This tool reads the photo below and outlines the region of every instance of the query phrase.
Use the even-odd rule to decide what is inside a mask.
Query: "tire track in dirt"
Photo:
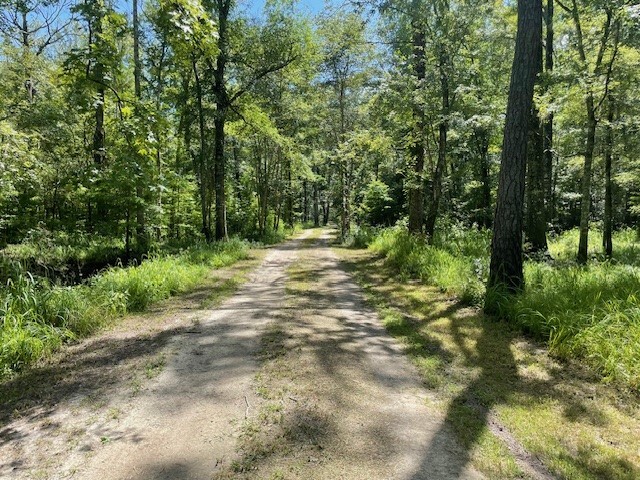
[[[304,252],[290,270],[288,308],[281,313],[263,338],[262,367],[257,379],[257,387],[263,398],[260,414],[245,422],[245,432],[238,449],[240,456],[233,466],[214,478],[279,479],[419,480],[424,479],[475,479],[483,477],[465,462],[467,457],[441,414],[428,408],[424,398],[428,395],[421,382],[418,373],[395,340],[387,333],[375,312],[366,305],[361,289],[344,270],[329,246],[330,232],[325,231],[319,241],[305,245]]]
[[[239,424],[252,412],[249,407],[257,402],[252,384],[258,366],[255,354],[259,347],[260,330],[272,320],[272,315],[284,298],[285,270],[294,258],[305,233],[299,238],[274,247],[249,281],[230,298],[203,318],[186,334],[175,339],[171,349],[177,353],[170,358],[162,372],[147,389],[138,396],[130,409],[119,422],[120,435],[106,443],[72,478],[85,479],[155,479],[159,480],[192,479],[207,479],[233,459]]]

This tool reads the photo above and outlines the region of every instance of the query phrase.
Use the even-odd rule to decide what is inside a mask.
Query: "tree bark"
[[[212,233],[210,223],[208,186],[209,168],[207,168],[206,151],[206,130],[204,117],[203,96],[202,85],[198,69],[197,63],[194,59],[192,64],[193,68],[196,91],[196,98],[198,115],[199,137],[200,143],[199,147],[198,162],[196,173],[199,178],[199,188],[201,208],[202,226],[202,232],[207,242],[212,241]]]
[[[593,158],[594,154],[596,130],[598,121],[596,117],[594,96],[592,92],[588,92],[585,102],[588,116],[587,121],[582,184],[581,191],[580,230],[579,246],[577,258],[579,263],[586,263],[588,259],[588,240],[589,226],[591,207],[591,194],[592,172]]]
[[[478,128],[474,133],[475,141],[480,162],[479,165],[479,176],[481,183],[481,201],[480,205],[481,215],[478,223],[485,228],[491,228],[492,221],[491,202],[491,183],[490,170],[489,153],[488,155],[490,141],[489,136],[489,132],[483,128]]]
[[[534,106],[532,110],[529,137],[528,155],[527,213],[526,239],[529,244],[529,253],[547,252],[548,248],[546,235],[547,227],[545,208],[545,194],[544,181],[545,171],[542,127],[538,109]]]
[[[608,101],[607,125],[606,130],[604,164],[605,162],[605,202],[604,217],[603,240],[603,246],[605,254],[607,258],[612,258],[613,248],[612,240],[613,222],[613,197],[612,166],[614,140],[613,129],[615,106],[615,99],[610,95]]]
[[[555,218],[555,202],[553,186],[554,140],[553,136],[554,132],[554,116],[553,112],[549,112],[543,122],[544,177],[545,203],[546,222],[551,223]],[[545,55],[545,66],[546,78],[545,89],[549,89],[554,66],[554,27],[553,23],[554,15],[554,0],[547,0],[545,16],[546,32]]]
[[[581,192],[580,233],[577,261],[581,263],[586,263],[588,259],[588,243],[589,225],[591,210],[591,195],[592,169],[598,120],[596,114],[597,108],[592,87],[589,83],[587,90],[585,101],[587,116],[583,174]],[[576,0],[573,0],[571,13],[576,31],[579,56],[585,70],[589,69],[585,48],[580,17]],[[611,20],[611,12],[607,9],[607,17],[594,69],[595,75],[599,72],[602,64],[604,53],[610,32]]]
[[[409,173],[408,186],[409,220],[408,231],[415,234],[422,233],[424,218],[424,177],[425,147],[424,142],[425,116],[423,102],[413,101],[414,136],[410,151],[412,163]],[[416,23],[413,27],[413,53],[412,58],[416,81],[416,91],[422,90],[426,75],[426,65],[425,61],[426,39],[421,26]]]
[[[319,188],[317,180],[313,182],[313,217],[314,227],[320,227],[320,216],[319,193]]]
[[[535,83],[539,67],[538,57],[542,47],[542,0],[518,0],[518,27],[505,125],[496,211],[494,218],[494,233],[492,241],[489,283],[488,288],[514,293],[520,290],[524,285],[522,250],[522,236],[523,210],[527,153],[527,137]],[[496,305],[488,301],[486,306],[489,311],[494,311]]]
[[[133,34],[133,49],[134,71],[134,90],[136,101],[140,102],[142,94],[141,89],[141,67],[139,43],[140,38],[139,29],[138,6],[138,0],[132,0]],[[142,182],[142,172],[136,182],[136,195],[137,199],[136,212],[136,242],[138,246],[142,245],[145,249],[147,241],[145,230],[144,190]],[[137,151],[134,155],[138,156]]]
[[[308,184],[307,179],[303,180],[303,203],[302,207],[303,213],[303,222],[307,223],[309,219],[308,196]]]
[[[228,59],[228,19],[230,8],[230,0],[217,0],[218,12],[218,45],[219,51],[214,72],[214,93],[216,100],[216,111],[214,119],[215,138],[214,143],[214,172],[216,227],[214,236],[218,240],[224,240],[228,239],[226,212],[225,171],[225,127],[230,103],[225,81],[226,67]]]
[[[438,44],[438,65],[440,80],[441,109],[438,130],[439,128],[438,149],[438,158],[432,182],[431,197],[425,223],[425,232],[431,244],[433,240],[442,194],[442,183],[446,168],[447,152],[447,140],[449,128],[450,102],[450,86],[451,58],[443,41],[439,39]],[[447,21],[450,6],[448,1],[434,4],[434,13],[436,17],[436,23],[439,29],[445,30],[447,28],[442,25]]]

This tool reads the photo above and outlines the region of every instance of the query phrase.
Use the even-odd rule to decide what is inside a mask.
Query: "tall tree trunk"
[[[586,131],[586,141],[584,155],[584,161],[581,194],[580,227],[579,247],[577,259],[579,263],[586,263],[588,259],[588,243],[589,225],[591,209],[591,194],[592,170],[597,122],[593,92],[588,92],[586,100],[586,106],[588,115]]]
[[[432,181],[431,197],[425,223],[425,232],[431,244],[432,243],[442,195],[442,182],[447,167],[446,163],[447,157],[447,140],[449,128],[450,102],[450,86],[451,58],[444,43],[439,39],[438,44],[438,66],[440,81],[441,110],[438,128],[439,132],[438,145],[438,158]],[[434,3],[434,14],[436,18],[436,24],[439,29],[446,30],[443,24],[446,23],[450,8],[448,0],[438,3]]]
[[[592,169],[595,146],[596,132],[597,127],[596,104],[592,85],[588,83],[585,101],[587,115],[586,136],[581,194],[580,229],[579,245],[577,259],[578,263],[586,263],[588,258],[588,242],[589,224],[591,209],[591,195]],[[590,74],[584,43],[581,21],[576,0],[572,0],[572,8],[568,10],[572,17],[576,31],[578,53],[585,73]],[[611,11],[607,9],[607,17],[594,68],[596,75],[600,70],[609,37],[612,17]]]
[[[303,222],[308,222],[309,218],[308,194],[308,181],[305,179],[303,182],[303,203],[302,207],[303,213]]]
[[[94,118],[95,122],[95,127],[93,136],[92,151],[93,160],[97,170],[101,170],[106,162],[106,147],[105,118],[105,103],[106,99],[104,81],[104,66],[99,59],[96,59],[93,74],[96,81],[97,100],[95,104]],[[107,207],[101,195],[101,191],[102,178],[95,185],[98,192],[98,197],[95,202],[96,206],[95,217],[99,222],[107,220]],[[102,17],[95,19],[94,33],[97,39],[102,33]],[[95,218],[91,219],[95,222]]]
[[[351,215],[350,208],[350,198],[349,177],[348,172],[350,160],[347,158],[339,159],[340,170],[339,175],[340,175],[341,205],[341,238],[346,238],[350,230],[350,219]],[[345,103],[346,85],[344,80],[339,80],[339,97],[340,123],[339,142],[344,141],[346,132],[346,107]]]
[[[214,147],[214,172],[216,225],[215,236],[216,240],[224,240],[228,239],[226,212],[225,171],[225,128],[229,106],[229,99],[225,80],[226,66],[228,58],[228,19],[230,8],[230,0],[217,0],[218,12],[218,45],[219,51],[214,72],[214,93],[216,100],[216,111],[214,119],[215,136]]]
[[[613,197],[612,164],[614,140],[613,135],[613,129],[615,102],[613,97],[609,96],[608,102],[607,125],[606,130],[604,164],[605,162],[605,205],[604,216],[603,243],[604,251],[607,258],[611,258],[613,251],[612,237],[613,225]]]
[[[524,286],[522,247],[522,231],[527,152],[527,140],[534,87],[539,67],[538,57],[542,47],[542,0],[518,0],[518,27],[505,125],[496,213],[494,219],[494,233],[492,238],[490,272],[488,288],[504,290],[515,293]],[[491,312],[495,311],[495,298],[487,296],[486,309]]]
[[[294,223],[293,193],[291,161],[288,157],[285,164],[286,172],[286,180],[285,203],[286,201],[285,210],[285,221],[288,227],[293,227]]]
[[[330,218],[330,204],[329,200],[325,198],[322,203],[323,213],[323,224],[325,227],[328,223]]]
[[[181,110],[181,123],[183,135],[184,149],[185,158],[193,163],[194,167],[194,173],[197,178],[198,172],[198,168],[195,155],[192,155],[191,145],[192,141],[192,132],[191,127],[193,120],[193,116],[191,106],[187,99],[190,95],[190,75],[185,71],[182,80],[182,90],[184,97],[183,102],[183,106]],[[177,220],[175,226],[176,238],[180,238],[180,230],[178,217],[180,217],[179,195],[175,196],[177,204],[175,208]],[[179,149],[176,150],[175,171],[177,172],[181,171],[181,164],[180,160],[181,154]]]
[[[209,168],[207,168],[206,133],[204,114],[202,85],[196,60],[194,59],[192,63],[196,90],[196,97],[198,117],[199,135],[199,144],[198,164],[195,170],[199,178],[199,188],[201,208],[202,226],[202,232],[207,242],[212,241],[212,233],[210,224],[208,187],[209,183]]]
[[[134,71],[134,91],[137,103],[141,101],[141,72],[140,49],[139,44],[140,40],[138,10],[138,0],[132,0],[133,34],[133,49]],[[136,195],[137,199],[136,212],[136,242],[139,247],[146,248],[147,239],[145,232],[145,214],[143,180],[143,172],[140,172],[136,184]],[[138,155],[136,151],[135,155]]]
[[[409,221],[408,228],[410,233],[422,233],[424,218],[424,184],[425,138],[424,134],[425,126],[425,116],[423,103],[414,100],[413,105],[414,136],[410,150],[412,164],[408,173],[408,187]],[[421,26],[416,23],[413,27],[413,50],[412,59],[416,82],[416,89],[422,89],[426,74],[425,52],[426,48],[426,39]]]
[[[555,202],[553,186],[554,141],[553,135],[554,131],[554,116],[553,112],[549,112],[543,122],[543,128],[544,171],[544,180],[546,221],[549,223],[553,222],[555,218]],[[545,90],[549,89],[554,66],[554,27],[553,23],[554,17],[554,0],[547,0],[545,16],[546,32],[545,55],[545,70],[546,74],[545,85]]]
[[[97,88],[98,102],[97,100],[94,114],[95,124],[95,128],[93,138],[93,155],[94,163],[98,166],[102,166],[105,162],[106,157],[105,140],[106,139],[104,122],[105,118],[105,111],[104,107],[105,99],[105,90],[104,86],[100,84]],[[96,75],[99,79],[103,74],[103,68],[101,64],[97,64],[96,67]]]
[[[139,18],[138,17],[138,0],[132,0],[133,35],[133,49],[134,71],[134,88],[136,99],[140,101],[141,95],[141,73],[140,50]]]
[[[28,13],[24,4],[20,4],[22,9],[21,13],[22,19],[22,42],[24,58],[25,72],[25,86],[27,93],[27,99],[29,103],[33,103],[35,94],[35,87],[28,58],[30,54],[31,45],[28,21]]]
[[[527,175],[528,179],[527,188],[527,208],[526,239],[530,246],[530,253],[546,252],[548,248],[546,235],[547,227],[545,208],[545,193],[544,182],[545,170],[542,128],[538,108],[534,105],[532,109],[529,136]]]
[[[314,227],[319,227],[320,225],[319,197],[319,192],[318,183],[316,179],[313,183],[313,215]],[[315,170],[314,173],[318,173]]]
[[[234,188],[236,195],[236,204],[240,207],[242,200],[241,177],[241,167],[240,146],[238,140],[234,138],[233,142],[233,146],[232,153],[233,151],[234,169],[233,174],[235,183]]]
[[[489,147],[489,133],[485,128],[479,128],[474,133],[480,162],[479,167],[479,176],[481,183],[481,201],[480,205],[481,215],[479,224],[487,229],[491,227],[492,218],[491,203],[491,180],[490,176]]]
[[[538,107],[534,101],[532,105],[529,130],[527,173],[527,217],[525,235],[531,253],[547,252],[548,248],[546,235],[547,227],[547,218],[545,204],[545,176],[546,172],[545,165],[544,134],[543,127]],[[543,74],[543,50],[542,47],[535,57],[538,75]]]

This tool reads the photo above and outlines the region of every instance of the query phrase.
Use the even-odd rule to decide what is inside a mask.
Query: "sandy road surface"
[[[256,353],[262,328],[270,321],[284,298],[285,271],[294,258],[304,236],[276,247],[270,252],[247,284],[240,288],[236,294],[200,321],[158,378],[153,387],[140,396],[134,407],[122,422],[122,429],[130,433],[123,441],[108,443],[75,478],[92,479],[208,479],[221,467],[229,463],[233,457],[238,427],[245,418],[253,413],[251,406],[257,404],[252,383],[257,368]]]
[[[28,450],[19,444],[28,440],[32,423],[19,418],[0,427],[0,452],[7,457],[0,460],[0,478],[138,479],[284,478],[351,479],[432,479],[481,478],[471,467],[460,463],[461,451],[441,416],[427,408],[417,372],[363,301],[360,289],[341,268],[328,245],[328,231],[319,240],[303,241],[307,234],[273,248],[245,285],[220,306],[199,316],[199,320],[167,341],[167,358],[161,372],[134,398],[109,400],[108,409],[119,413],[107,432],[97,431],[100,415],[86,419],[87,409],[52,408],[39,414],[39,437]],[[250,471],[236,469],[244,453],[239,438],[246,424],[257,419],[266,401],[256,394],[256,374],[264,369],[260,355],[261,340],[274,324],[287,331],[287,356],[282,360],[295,374],[290,409],[284,408],[284,416],[298,425],[300,434],[280,450],[276,444],[270,454],[253,461]],[[67,446],[50,452],[57,460],[47,462],[46,454],[28,462],[23,456],[35,454],[38,443],[47,444],[45,424],[54,423],[60,432],[67,425]],[[288,269],[300,267],[313,282],[312,295],[286,296]],[[72,438],[86,436],[89,431],[99,440],[87,447]],[[268,444],[271,430],[263,433]],[[305,408],[304,415],[296,416],[300,408]],[[292,449],[296,440],[305,443]],[[311,425],[320,417],[321,424]],[[270,388],[268,376],[264,387]]]

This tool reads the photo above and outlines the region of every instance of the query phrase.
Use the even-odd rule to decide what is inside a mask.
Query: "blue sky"
[[[298,7],[302,12],[314,14],[320,13],[325,7],[325,0],[297,0]],[[238,6],[241,8],[248,8],[250,12],[259,13],[265,4],[265,0],[240,0]]]
[[[296,0],[297,9],[306,14],[316,15],[325,11],[334,9],[338,5],[346,4],[348,0]],[[253,16],[259,16],[265,4],[265,0],[238,0],[237,7],[238,9],[247,11]],[[125,12],[131,13],[131,0],[115,0],[119,10]],[[149,2],[154,0],[145,0]]]
[[[305,14],[309,14],[314,16],[322,13],[334,11],[335,9],[347,4],[350,0],[296,0],[296,9]],[[266,0],[238,0],[238,9],[246,9],[253,16],[259,16],[264,6]]]

